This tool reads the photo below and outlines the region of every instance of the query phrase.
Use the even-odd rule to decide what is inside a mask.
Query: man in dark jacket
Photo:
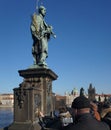
[[[94,118],[90,112],[90,101],[83,95],[81,96],[80,96],[76,98],[75,99],[72,103],[72,111],[74,112],[75,118],[75,124],[71,125],[68,126],[63,129],[65,130],[110,130],[109,126],[105,123],[101,121],[99,121],[95,118]]]

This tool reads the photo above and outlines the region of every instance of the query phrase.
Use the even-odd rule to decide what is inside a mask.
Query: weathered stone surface
[[[20,84],[18,88],[14,88],[14,122],[8,128],[8,130],[28,130],[26,129],[33,130],[39,130],[40,125],[38,123],[38,117],[36,113],[36,112],[38,109],[46,115],[50,115],[50,114],[53,110],[54,109],[52,101],[52,81],[57,79],[58,76],[51,70],[46,68],[30,68],[32,69],[20,70],[18,71],[20,76],[24,77],[23,78],[23,82],[21,83]]]

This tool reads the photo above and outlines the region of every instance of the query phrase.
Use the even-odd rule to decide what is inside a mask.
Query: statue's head
[[[43,15],[44,17],[46,13],[46,8],[44,6],[40,6],[38,12],[39,10],[39,13]]]

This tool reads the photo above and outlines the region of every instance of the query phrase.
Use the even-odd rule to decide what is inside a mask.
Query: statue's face
[[[41,9],[41,13],[44,17],[46,14],[46,9]]]

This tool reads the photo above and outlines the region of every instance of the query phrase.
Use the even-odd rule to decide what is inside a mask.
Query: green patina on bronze
[[[32,20],[31,25],[30,27],[33,41],[32,52],[32,53],[34,60],[34,66],[42,67],[40,66],[45,67],[43,66],[47,67],[46,60],[46,59],[48,56],[48,39],[49,41],[51,34],[55,39],[56,35],[53,33],[52,28],[53,30],[52,26],[48,25],[45,21],[44,18],[46,14],[46,10],[44,6],[40,6],[38,10],[38,14],[36,13],[35,12],[32,16]]]

